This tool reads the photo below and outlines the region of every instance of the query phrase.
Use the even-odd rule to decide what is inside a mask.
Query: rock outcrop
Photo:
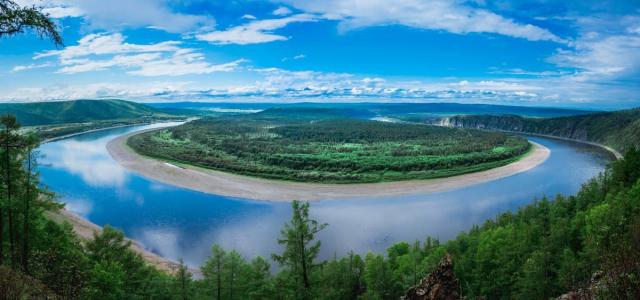
[[[442,260],[436,269],[432,272],[417,285],[409,289],[406,294],[400,299],[407,300],[454,300],[461,299],[460,292],[460,285],[458,280],[453,271],[453,265],[451,257],[447,254]]]

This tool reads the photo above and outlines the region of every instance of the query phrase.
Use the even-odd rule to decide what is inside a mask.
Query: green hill
[[[502,130],[528,133],[549,135],[603,144],[622,152],[634,147],[640,147],[640,108],[620,111],[599,113],[585,115],[550,118],[528,118],[512,115],[475,115],[457,116],[441,119],[440,123],[447,126],[494,130]]]
[[[46,125],[68,123],[76,123],[98,121],[122,119],[129,119],[151,117],[169,116],[161,110],[147,105],[121,100],[76,100],[72,101],[28,103],[0,103],[0,114],[14,114],[23,126],[42,125]]]

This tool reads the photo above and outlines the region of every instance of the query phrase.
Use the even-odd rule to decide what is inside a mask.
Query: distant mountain
[[[496,130],[502,130],[528,133],[549,135],[603,144],[622,152],[632,147],[640,147],[640,108],[627,110],[566,117],[548,118],[528,118],[512,115],[468,115],[448,117],[440,120],[441,125],[457,127]]]
[[[98,121],[122,119],[129,119],[151,117],[165,117],[169,115],[163,110],[142,104],[123,100],[76,100],[72,101],[50,102],[24,103],[0,103],[0,115],[11,114],[15,115],[20,123],[25,126],[36,125],[44,125],[68,123],[74,123]]]
[[[176,102],[178,103],[152,103],[148,105],[158,108],[174,108],[203,110],[220,109],[251,110],[266,110],[272,108],[326,108],[350,110],[352,114],[357,110],[359,115],[366,111],[366,115],[374,115],[396,117],[409,121],[418,121],[436,116],[463,114],[508,114],[535,117],[552,117],[578,115],[593,113],[595,111],[545,107],[531,107],[483,104],[439,103],[307,103],[230,103]]]
[[[367,119],[376,116],[368,110],[352,108],[319,107],[302,105],[300,106],[286,106],[269,108],[259,112],[245,116],[252,118],[256,118],[265,120],[267,119],[308,120],[306,121],[315,120],[340,119],[350,118]]]

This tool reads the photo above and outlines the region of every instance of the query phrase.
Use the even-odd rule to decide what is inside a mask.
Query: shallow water
[[[40,149],[42,156],[40,170],[43,184],[58,194],[68,209],[99,225],[109,224],[123,230],[128,237],[138,240],[151,251],[174,260],[181,258],[190,266],[199,266],[206,257],[212,244],[217,243],[228,249],[235,248],[248,258],[257,255],[268,256],[279,249],[276,241],[280,228],[290,216],[290,205],[286,203],[248,200],[205,194],[171,186],[141,177],[126,170],[111,158],[105,147],[108,141],[122,134],[161,125],[150,125],[114,129],[84,134],[42,145]],[[367,199],[347,199],[311,203],[311,213],[318,221],[329,223],[329,227],[318,236],[322,241],[321,257],[326,258],[353,250],[358,253],[365,253],[370,250],[380,252],[393,243],[399,241],[411,241],[431,236],[445,240],[454,237],[457,233],[500,213],[529,203],[540,197],[575,193],[584,182],[601,171],[612,156],[604,150],[594,146],[538,137],[528,137],[552,150],[549,159],[535,169],[502,179],[443,193]]]

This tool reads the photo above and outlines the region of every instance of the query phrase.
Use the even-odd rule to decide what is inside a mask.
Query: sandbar
[[[309,201],[349,199],[361,199],[408,195],[426,194],[447,191],[491,181],[506,177],[529,170],[543,163],[550,155],[550,150],[542,145],[531,141],[532,149],[523,157],[517,161],[503,166],[483,171],[442,178],[422,180],[413,180],[390,182],[346,184],[327,184],[292,182],[258,178],[240,175],[181,164],[178,166],[159,160],[143,156],[137,153],[125,143],[130,136],[146,131],[138,131],[126,135],[120,136],[108,142],[107,149],[110,154],[116,161],[127,169],[145,177],[164,183],[201,192],[218,195],[255,200],[276,201],[291,201],[296,200]]]

